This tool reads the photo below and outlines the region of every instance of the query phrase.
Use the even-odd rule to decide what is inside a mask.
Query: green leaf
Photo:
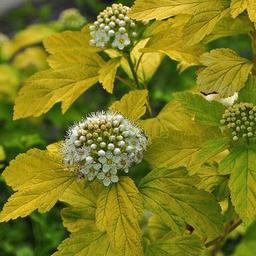
[[[233,164],[230,177],[229,186],[231,193],[231,199],[236,211],[239,215],[242,220],[246,221],[250,221],[254,219],[256,215],[256,194],[255,190],[256,184],[256,170],[255,166],[256,156],[256,149],[252,147],[247,147],[249,148],[244,147],[240,153],[234,160],[234,164]]]
[[[160,239],[166,235],[167,233],[171,232],[171,231],[170,227],[163,222],[161,220],[157,215],[153,215],[149,218],[148,222],[147,227],[148,225],[148,231],[149,237],[151,242],[155,242],[156,240]],[[185,229],[185,222],[184,224],[184,231]]]
[[[110,107],[111,110],[115,110],[119,112],[125,116],[126,117],[134,121],[138,120],[145,114],[146,110],[146,106],[148,94],[148,90],[134,90],[123,96],[120,101],[117,101],[113,103]]]
[[[182,104],[188,111],[192,112],[195,116],[195,120],[207,125],[215,126],[219,126],[220,125],[220,121],[222,118],[223,113],[225,108],[224,107],[221,103],[214,101],[208,101],[203,97],[200,95],[194,94],[187,92],[183,92],[185,93],[176,93],[174,96],[175,100],[176,100]]]
[[[70,237],[65,240],[60,244],[58,248],[58,252],[54,253],[53,256],[92,256],[90,255],[99,256],[114,256],[118,255],[111,248],[107,238],[106,233],[100,231],[96,229],[96,227],[92,225],[80,230],[80,231],[71,234]]]
[[[242,240],[235,249],[235,251],[234,256],[251,256],[256,254],[256,249],[255,245],[256,241],[256,222],[254,221],[249,227],[245,234],[245,235]]]
[[[224,151],[229,148],[230,144],[230,138],[223,137],[212,139],[210,139],[202,144],[201,148],[195,155],[191,163],[190,164],[190,169],[195,169],[193,170],[197,171],[198,167],[202,166],[203,164],[208,162],[211,159]]]
[[[99,82],[102,83],[103,88],[108,92],[112,94],[113,92],[115,78],[117,70],[121,63],[121,58],[115,58],[110,60],[103,65],[99,71]]]
[[[239,93],[238,100],[241,102],[247,102],[252,103],[256,105],[256,76],[250,76],[246,84]]]
[[[97,205],[96,216],[96,220],[97,226],[101,228],[102,230],[106,230],[110,241],[111,246],[123,256],[141,256],[143,252],[141,241],[141,231],[138,222],[142,212],[142,204],[139,193],[135,185],[131,179],[127,177],[122,177],[118,183],[107,189],[100,194]]]
[[[201,41],[208,35],[213,31],[218,22],[229,13],[229,9],[222,10],[224,9],[222,8],[215,8],[211,9],[205,9],[207,10],[202,9],[202,10],[191,17],[191,18],[185,26],[184,29],[184,38],[188,45],[194,45],[200,42]]]
[[[162,238],[147,247],[145,255],[148,256],[196,256],[201,255],[205,248],[202,242],[196,235],[192,235],[174,236],[173,232],[169,234],[167,234]]]
[[[247,81],[249,73],[251,72],[253,65],[250,61],[237,55],[233,50],[221,48],[222,49],[216,49],[202,55],[201,60],[202,64],[206,66],[205,68],[201,70],[198,74],[197,82],[203,92],[208,93],[217,92],[223,97],[227,97],[231,96],[236,92],[237,92],[245,86],[245,82]]]
[[[137,20],[149,20],[156,19],[158,20],[165,19],[169,17],[174,16],[178,14],[193,14],[202,9],[212,8],[217,7],[221,5],[221,1],[211,0],[186,0],[182,1],[170,0],[136,0],[129,14],[130,17]]]
[[[32,149],[25,154],[21,154],[14,160],[10,164],[3,174],[8,184],[12,186],[14,190],[19,190],[13,194],[5,205],[0,215],[0,220],[1,222],[20,217],[25,217],[37,209],[40,212],[45,212],[51,209],[69,186],[74,182],[76,178],[74,174],[63,166],[61,159],[48,152],[35,149]]]
[[[228,179],[226,176],[220,175],[219,174],[218,169],[216,166],[208,165],[204,164],[201,168],[197,169],[196,173],[197,175],[200,179],[200,182],[195,186],[199,189],[201,189],[211,193],[214,192],[218,193],[217,192],[216,190],[218,189],[218,192],[222,192],[220,190],[221,185],[224,188],[226,188],[226,184]]]
[[[14,111],[14,119],[25,118],[31,116],[37,117],[49,111],[52,107],[52,106],[58,102],[62,102],[62,112],[65,113],[70,106],[83,92],[87,90],[98,81],[98,72],[101,67],[94,62],[86,65],[82,65],[79,67],[74,67],[57,70],[48,70],[40,72],[32,76],[20,90],[15,102]]]
[[[236,159],[241,155],[244,150],[244,148],[242,144],[241,146],[237,146],[233,147],[230,153],[219,163],[219,167],[218,170],[220,174],[225,175],[230,174],[234,168]]]
[[[216,238],[221,232],[223,227],[222,224],[222,218],[220,212],[220,208],[214,197],[210,194],[194,187],[195,181],[194,179],[188,176],[187,171],[183,168],[171,169],[164,168],[160,169],[155,169],[142,179],[140,186],[140,191],[142,194],[144,201],[145,207],[153,212],[160,217],[163,222],[171,227],[174,231],[175,226],[180,224],[175,222],[181,218],[184,219],[188,224],[192,226],[201,237],[209,239]]]

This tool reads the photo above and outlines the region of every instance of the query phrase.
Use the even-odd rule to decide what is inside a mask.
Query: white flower
[[[104,48],[109,40],[109,37],[107,33],[103,30],[99,30],[95,32],[94,38],[96,47]]]
[[[89,27],[91,36],[90,45],[104,48],[111,47],[118,48],[119,50],[123,50],[127,46],[131,44],[132,42],[131,38],[135,38],[138,33],[138,26],[139,22],[131,20],[128,16],[128,11],[129,13],[130,8],[122,5],[122,4],[118,5],[114,4],[110,7],[108,7],[100,13],[97,17],[97,21],[93,22],[95,23]],[[140,25],[144,27],[143,22],[140,22]]]
[[[124,173],[128,173],[130,166],[134,163],[138,163],[142,160],[143,154],[147,145],[147,138],[140,128],[139,128],[130,121],[118,113],[109,111],[111,112],[101,112],[93,113],[85,119],[71,127],[63,144],[62,151],[65,163],[72,166],[72,168],[77,167],[77,171],[80,177],[86,176],[88,180],[92,181],[97,176],[106,186],[119,181],[117,173],[123,172]]]
[[[117,175],[117,171],[115,170],[110,170],[110,171],[105,173],[103,172],[99,173],[97,176],[97,178],[103,182],[104,186],[108,186],[112,183],[116,183],[120,180],[119,179]]]
[[[112,46],[119,49],[119,50],[123,50],[126,46],[130,45],[131,42],[127,33],[122,34],[122,33],[119,32],[115,34],[115,38],[112,44]]]

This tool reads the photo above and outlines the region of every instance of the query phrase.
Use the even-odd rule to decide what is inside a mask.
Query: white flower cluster
[[[134,21],[130,19],[127,15],[130,8],[121,4],[114,4],[110,7],[108,7],[97,16],[97,21],[95,21],[93,25],[90,26],[90,33],[92,38],[90,42],[91,45],[102,48],[110,47],[117,48],[120,50],[122,50],[127,46],[131,45],[132,39],[137,37],[137,32],[136,32],[138,24]]]
[[[128,173],[130,166],[134,163],[138,163],[142,160],[147,144],[147,139],[142,130],[118,113],[108,111],[110,112],[97,112],[92,114],[82,121],[75,125],[70,129],[66,138],[63,144],[62,150],[64,157],[64,162],[69,165],[76,166],[79,176],[86,176],[89,181],[91,181],[97,178],[102,181],[105,186],[108,186],[112,183],[116,183],[119,179],[118,175],[121,171]]]
[[[239,140],[241,138],[248,138],[255,137],[256,135],[256,106],[250,103],[238,103],[231,106],[225,110],[225,112],[222,117],[224,119],[221,119],[220,123],[230,129],[232,135],[232,139],[235,141]]]

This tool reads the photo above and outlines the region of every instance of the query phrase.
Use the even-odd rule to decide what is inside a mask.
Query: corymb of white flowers
[[[86,176],[89,181],[92,181],[96,178],[102,181],[105,186],[118,182],[121,172],[128,173],[129,169],[133,163],[140,163],[147,145],[147,138],[143,131],[129,120],[125,118],[119,113],[110,111],[106,112],[98,112],[90,114],[87,118],[71,127],[63,144],[62,150],[64,157],[64,162],[69,165],[74,166],[80,178]]]
[[[104,48],[108,47],[119,48],[117,49],[122,50],[127,46],[131,45],[133,39],[137,37],[138,23],[130,19],[127,15],[130,8],[121,4],[114,4],[110,7],[108,7],[97,16],[97,21],[95,21],[93,25],[90,26],[90,32],[92,39],[90,40],[90,44],[97,47]]]

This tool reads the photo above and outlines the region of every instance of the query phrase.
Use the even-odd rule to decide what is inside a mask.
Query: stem
[[[226,226],[223,235],[222,235],[211,241],[205,244],[205,247],[210,248],[208,247],[214,246],[214,247],[211,254],[213,256],[215,256],[219,250],[221,246],[221,245],[225,240],[228,234],[230,233],[238,227],[242,222],[242,220],[240,219],[236,219],[238,220],[233,221],[227,225]]]
[[[253,56],[253,60],[254,66],[252,72],[255,76],[256,74],[256,30],[254,29],[252,33],[252,44]]]
[[[128,86],[129,88],[133,90],[136,89],[136,86],[133,86],[135,85],[126,80],[121,77],[117,76],[116,75],[116,79],[120,81],[124,84]]]
[[[128,54],[126,55],[128,63],[132,73],[133,77],[138,89],[140,89],[140,84],[138,79],[137,74],[134,68],[134,66],[132,60],[130,56],[130,54]]]
[[[138,65],[137,64],[135,68],[134,65],[134,64],[129,53],[125,55],[127,60],[133,76],[135,82],[137,86],[137,89],[148,89],[146,84],[142,85],[142,88],[139,82],[139,80],[137,74]],[[152,111],[149,101],[149,97],[147,97],[147,102],[146,104],[149,115],[152,116]],[[138,61],[140,62],[142,58]]]

